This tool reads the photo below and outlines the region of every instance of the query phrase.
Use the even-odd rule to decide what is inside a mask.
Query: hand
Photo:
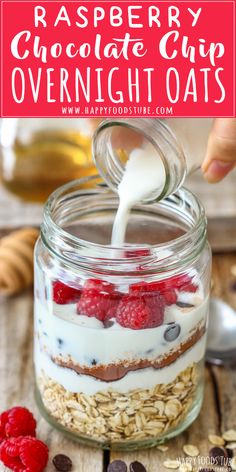
[[[215,118],[212,129],[209,136],[206,155],[202,165],[202,169],[204,177],[209,183],[215,183],[223,179],[236,165],[236,118]]]

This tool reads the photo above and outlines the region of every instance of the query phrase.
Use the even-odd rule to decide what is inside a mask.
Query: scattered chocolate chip
[[[199,468],[199,472],[214,472],[214,469],[204,468],[200,469]]]
[[[59,454],[55,456],[52,461],[57,471],[62,472],[69,472],[72,468],[72,463],[71,459],[67,456],[63,454]]]
[[[107,472],[127,472],[127,466],[125,462],[120,460],[116,460],[111,463],[110,463],[108,467]]]
[[[62,347],[63,343],[63,340],[61,338],[57,338],[57,343],[59,348]]]
[[[179,324],[172,324],[165,330],[164,335],[164,337],[166,341],[171,342],[178,338],[178,337],[180,333],[181,329]]]
[[[135,461],[130,464],[130,472],[147,472],[147,471],[143,464],[137,461]]]
[[[228,449],[226,446],[226,451],[229,459],[232,459],[234,455],[233,450],[232,449]]]
[[[146,354],[150,354],[155,350],[153,349],[148,349],[146,352]]]
[[[109,328],[114,325],[114,321],[110,320],[106,320],[108,321],[104,321],[104,328]]]
[[[177,300],[176,304],[178,307],[183,308],[190,308],[194,307],[194,305],[186,302],[178,301]]]
[[[92,359],[91,364],[93,365],[97,365],[97,363],[96,359]]]
[[[44,291],[44,295],[46,300],[49,300],[50,298],[49,294],[48,293],[47,286],[45,286]]]
[[[214,465],[223,465],[221,466],[227,465],[228,459],[228,455],[226,449],[222,447],[215,447],[211,449],[209,453],[211,458],[213,459]]]
[[[236,281],[233,281],[230,286],[230,288],[232,291],[236,291]]]

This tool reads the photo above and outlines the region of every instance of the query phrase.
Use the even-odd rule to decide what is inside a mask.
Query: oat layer
[[[195,399],[201,366],[193,364],[179,374],[173,382],[168,384],[159,384],[151,389],[137,389],[124,394],[111,389],[99,392],[94,395],[87,395],[80,393],[68,392],[63,386],[51,379],[42,372],[38,380],[38,385],[44,406],[50,415],[61,425],[80,436],[102,442],[127,441],[157,439],[168,432],[182,422],[190,409]]]

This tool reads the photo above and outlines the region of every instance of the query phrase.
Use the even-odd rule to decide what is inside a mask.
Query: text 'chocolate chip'
[[[111,463],[110,463],[108,467],[107,472],[127,472],[127,466],[125,462],[120,460],[116,460]]]
[[[72,468],[72,463],[71,459],[67,456],[63,454],[59,454],[55,456],[52,461],[57,471],[62,472],[69,472]]]
[[[143,464],[138,461],[135,461],[130,464],[130,472],[147,472],[147,471]]]
[[[171,342],[178,338],[179,335],[181,330],[180,325],[178,324],[173,323],[166,329],[164,333],[164,337],[166,341]]]

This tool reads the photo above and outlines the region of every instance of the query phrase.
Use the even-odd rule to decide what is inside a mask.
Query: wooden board
[[[14,405],[24,405],[31,409],[39,421],[38,424],[38,437],[48,444],[50,451],[50,458],[59,453],[64,453],[70,456],[74,465],[74,471],[83,472],[102,472],[103,468],[103,453],[99,450],[84,447],[67,439],[60,433],[50,427],[40,416],[37,409],[34,398],[34,380],[32,348],[33,332],[33,300],[32,293],[28,292],[21,296],[10,299],[5,301],[1,300],[0,307],[0,331],[1,335],[0,354],[0,412]],[[50,460],[46,472],[56,471]],[[0,462],[0,471],[7,471],[6,470]]]
[[[177,438],[168,442],[169,450],[164,453],[156,449],[147,450],[130,453],[104,453],[99,450],[84,447],[67,439],[60,433],[50,427],[39,415],[34,399],[34,378],[32,360],[33,318],[33,301],[32,294],[30,291],[20,296],[8,300],[0,299],[0,411],[12,406],[20,404],[28,406],[34,412],[38,419],[38,436],[47,443],[50,449],[50,458],[57,453],[66,453],[72,458],[74,465],[73,472],[106,472],[109,461],[119,458],[129,463],[134,460],[139,460],[146,466],[147,472],[166,472],[162,462],[167,458],[185,457],[182,451],[183,444],[190,443],[198,446],[202,457],[207,456],[210,446],[207,438],[209,432],[220,433],[226,429],[236,426],[236,371],[234,365],[228,368],[206,367],[206,388],[204,402],[200,416],[190,428]],[[217,296],[221,296],[236,309],[236,293],[231,290],[232,281],[236,280],[230,272],[231,265],[236,263],[236,252],[231,254],[214,256],[213,267],[214,292]],[[50,460],[46,472],[55,471]],[[0,472],[8,470],[0,463]]]

